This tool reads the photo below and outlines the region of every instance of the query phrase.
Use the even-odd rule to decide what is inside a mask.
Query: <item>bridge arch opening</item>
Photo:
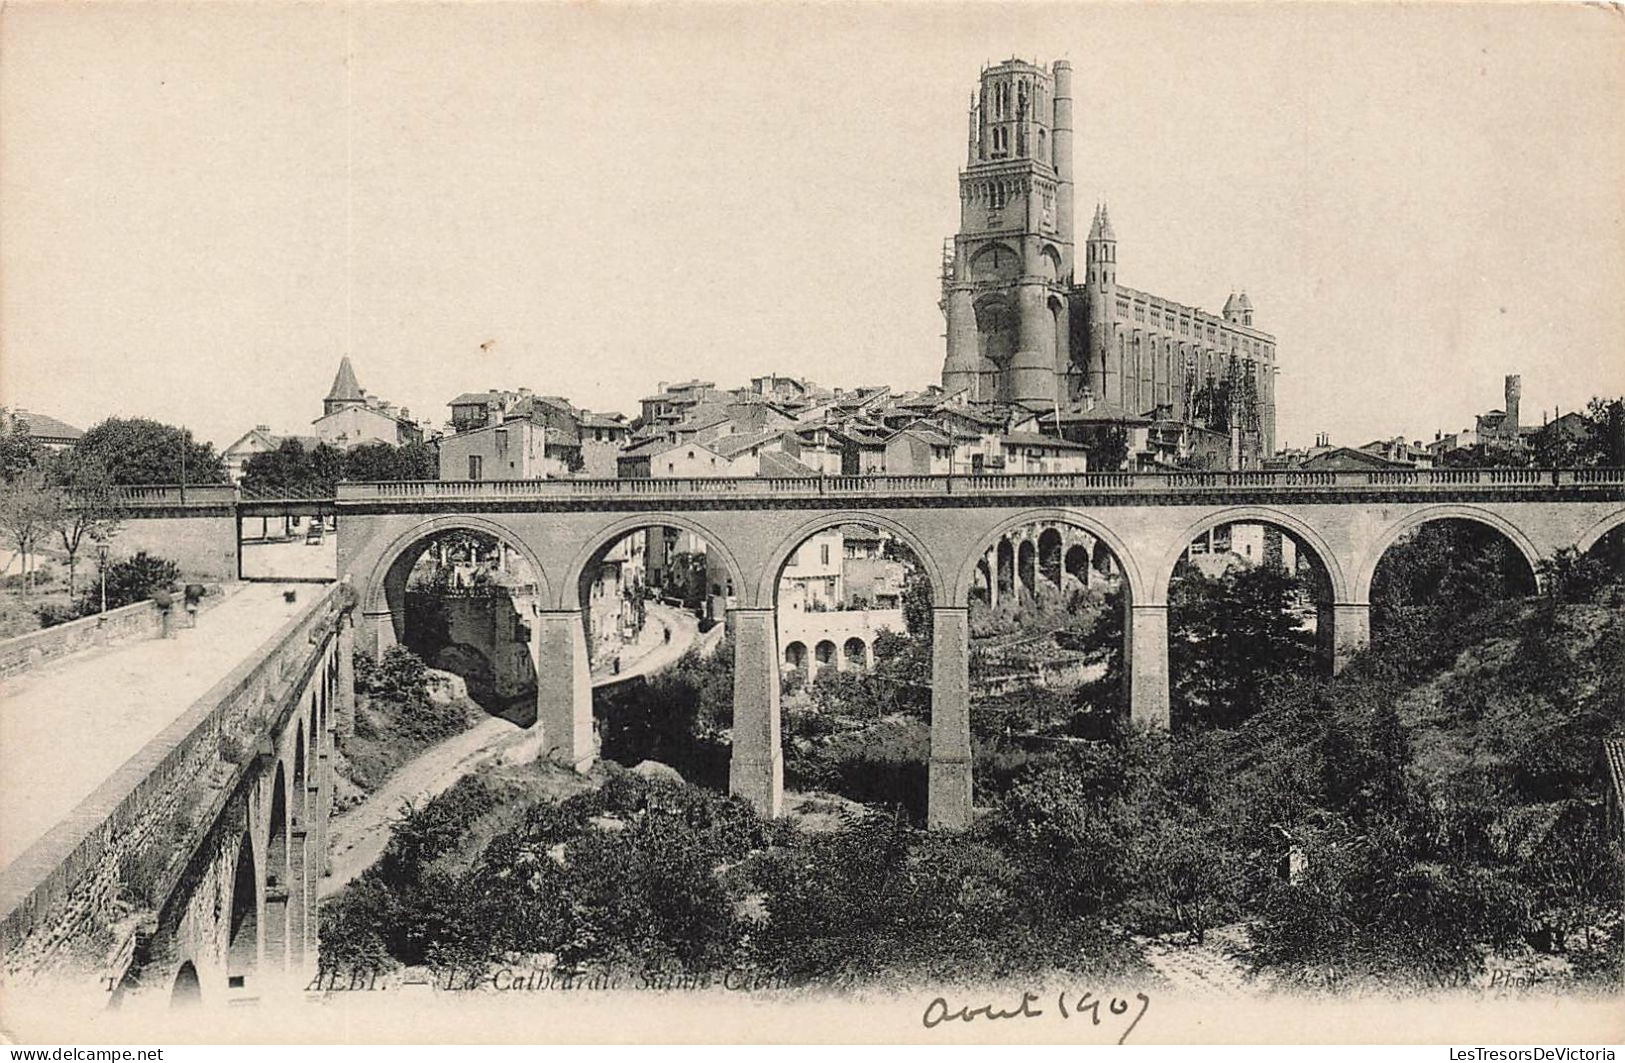
[[[190,959],[181,964],[172,985],[169,1003],[170,1009],[181,1010],[196,1007],[202,1003],[202,986],[195,966]]]
[[[619,521],[585,544],[568,572],[592,681],[591,712],[599,733],[599,756],[631,768],[648,759],[673,767],[690,782],[726,791],[729,778],[732,656],[728,641],[730,612],[746,594],[741,571],[728,547],[705,525],[679,514],[661,514]]]
[[[383,615],[378,618],[380,662],[390,643],[406,647],[430,668],[458,676],[470,701],[487,713],[526,728],[536,721],[538,682],[537,623],[548,590],[537,562],[517,538],[486,524],[440,524],[406,543],[395,554],[382,581]],[[455,706],[444,709],[434,727],[437,732],[456,725]],[[389,705],[391,712],[407,708]]]
[[[1576,590],[1585,594],[1599,589],[1603,583],[1625,584],[1625,512],[1615,517],[1613,524],[1583,537],[1576,549],[1577,559],[1589,568],[1579,576],[1583,582]]]
[[[1450,515],[1422,516],[1394,529],[1379,542],[1369,565],[1370,628],[1373,643],[1386,649],[1400,642],[1434,646],[1446,653],[1447,631],[1469,614],[1494,603],[1532,595],[1538,590],[1537,565],[1533,550],[1513,528],[1475,517]]]
[[[1012,557],[1019,576],[990,590],[981,579],[971,578],[964,601],[968,607],[970,708],[978,793],[999,793],[1014,779],[1015,765],[1076,740],[1105,738],[1126,715],[1128,687],[1125,668],[1129,610],[1135,598],[1133,570],[1121,554],[1126,549],[1107,528],[1085,515],[1061,509],[1037,509],[1007,518],[974,546],[970,554],[974,570]]]
[[[228,927],[227,967],[228,989],[247,989],[257,970],[260,947],[259,932],[259,891],[250,835],[245,831],[238,844],[236,861],[233,875]]]
[[[1271,679],[1314,669],[1322,658],[1330,669],[1334,648],[1334,607],[1344,580],[1331,549],[1315,532],[1283,515],[1241,512],[1220,515],[1189,530],[1167,571],[1169,708],[1171,727],[1237,725],[1258,710]]]
[[[784,652],[784,669],[783,676],[784,684],[788,689],[803,685],[809,681],[810,675],[809,669],[810,665],[809,651],[805,643],[798,640],[792,640],[786,644]]]
[[[266,873],[265,877],[266,891],[264,910],[264,958],[273,968],[285,966],[287,959],[291,892],[293,888],[293,856],[289,830],[289,800],[285,762],[279,759],[273,780],[265,852]]]
[[[313,732],[306,732],[306,720],[302,717],[297,721],[294,746],[293,789],[293,819],[295,827],[304,827],[309,823],[309,819],[306,796],[307,786],[307,735]],[[313,699],[312,714],[316,711]]]
[[[801,527],[780,545],[766,573],[773,583],[762,604],[771,604],[778,658],[787,664],[779,683],[784,720],[777,733],[786,788],[794,794],[826,788],[860,802],[899,807],[923,823],[928,812],[927,775],[931,737],[932,610],[938,594],[923,548],[906,532],[881,519],[852,512]],[[899,750],[902,756],[887,760],[866,755],[874,749]]]

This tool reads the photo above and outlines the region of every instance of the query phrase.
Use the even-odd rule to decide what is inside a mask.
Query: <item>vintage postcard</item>
[[[1625,1027],[1625,22],[1607,4],[153,3],[0,5],[0,1036],[13,1044],[755,1042],[1547,1045],[1555,1059],[1611,1059]]]

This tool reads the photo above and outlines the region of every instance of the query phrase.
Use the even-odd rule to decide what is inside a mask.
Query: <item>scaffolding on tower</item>
[[[1256,433],[1260,431],[1261,422],[1258,408],[1256,378],[1256,363],[1250,359],[1244,361],[1231,357],[1232,386],[1231,391],[1234,410],[1232,423],[1238,426],[1246,433]]]

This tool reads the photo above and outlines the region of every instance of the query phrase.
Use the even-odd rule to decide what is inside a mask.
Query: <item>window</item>
[[[468,479],[472,481],[478,481],[482,479],[482,456],[478,455],[470,455],[468,459]]]
[[[820,563],[824,566],[828,566],[830,562],[830,553],[828,544],[821,544],[820,549]]]

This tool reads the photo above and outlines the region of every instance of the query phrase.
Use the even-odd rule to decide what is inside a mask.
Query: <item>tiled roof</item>
[[[500,394],[492,392],[471,392],[462,394],[451,400],[448,404],[452,406],[462,405],[502,403],[503,398]]]
[[[681,445],[669,441],[662,436],[625,449],[619,454],[621,458],[650,456]]]
[[[1120,424],[1147,425],[1151,423],[1151,419],[1139,414],[1134,414],[1123,408],[1101,401],[1086,409],[1077,409],[1061,412],[1058,417],[1063,423],[1084,424]]]
[[[775,451],[767,451],[760,455],[758,475],[772,477],[815,477],[819,474],[815,470],[784,453]]]
[[[1077,450],[1083,450],[1088,449],[1082,444],[1035,432],[1011,432],[1002,434],[999,438],[1003,443],[1021,445],[1038,445],[1062,449]]]
[[[360,388],[348,355],[341,357],[341,362],[326,401],[352,401],[359,402],[364,400],[364,396]]]
[[[710,441],[707,445],[718,454],[731,459],[739,454],[769,441],[783,433],[775,431],[758,431],[760,432],[739,433]]]
[[[722,424],[731,422],[732,418],[725,412],[719,410],[714,412],[705,411],[701,408],[697,408],[693,416],[688,417],[675,426],[678,430],[696,432],[705,430]]]
[[[30,438],[45,440],[77,440],[84,435],[83,431],[49,415],[20,410],[14,412],[15,419],[27,424]]]
[[[934,446],[952,446],[952,441],[940,430],[927,422],[920,422],[899,430],[894,437],[906,434],[915,436]]]

